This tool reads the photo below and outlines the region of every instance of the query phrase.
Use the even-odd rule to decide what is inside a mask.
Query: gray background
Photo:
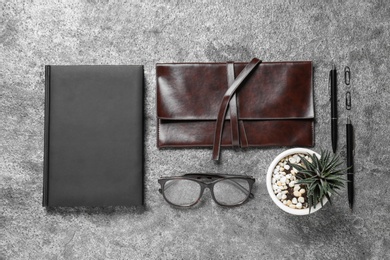
[[[385,259],[390,257],[389,150],[389,133],[390,3],[386,1],[134,1],[122,4],[111,1],[2,1],[0,12],[1,133],[0,170],[0,259]],[[315,131],[316,143],[314,150],[330,149],[330,105],[327,87],[329,70],[334,61],[341,74],[345,65],[350,66],[352,72],[353,106],[351,116],[356,132],[356,205],[353,213],[349,212],[346,189],[333,199],[335,203],[310,216],[302,217],[288,215],[277,208],[267,194],[265,182],[266,169],[274,157],[285,149],[252,149],[245,151],[223,150],[221,164],[212,163],[210,149],[160,150],[156,149],[155,76],[155,63],[189,61],[249,61],[254,56],[266,61],[312,60],[315,66],[314,81],[316,117]],[[42,193],[44,101],[44,68],[45,64],[145,64],[146,141],[145,208],[61,208],[48,211],[41,207]],[[161,175],[172,175],[193,171],[249,174],[256,178],[255,198],[240,208],[228,209],[217,206],[208,195],[198,207],[188,210],[178,210],[168,206],[158,192],[157,178]],[[339,92],[340,123],[345,122],[344,96],[345,86],[340,83]],[[340,137],[340,152],[345,150],[345,126],[341,124],[339,129]]]

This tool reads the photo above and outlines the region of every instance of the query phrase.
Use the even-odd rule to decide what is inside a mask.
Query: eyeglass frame
[[[253,184],[255,183],[255,179],[253,176],[241,175],[222,174],[204,173],[189,173],[179,176],[161,176],[158,182],[162,187],[158,190],[163,196],[166,202],[175,207],[182,208],[189,208],[197,204],[201,199],[206,188],[210,190],[211,195],[214,202],[221,206],[226,207],[236,207],[241,205],[248,201],[249,198],[255,198],[252,192]],[[167,199],[163,191],[166,183],[171,180],[190,180],[198,183],[201,188],[198,199],[193,203],[189,205],[178,205],[171,202]],[[249,187],[248,194],[246,198],[239,203],[232,205],[228,205],[220,203],[215,197],[214,192],[214,185],[219,182],[228,179],[243,179],[248,181]],[[207,183],[199,179],[211,179],[213,178],[217,178],[216,180],[212,180]],[[244,187],[240,187],[246,190],[248,190]]]

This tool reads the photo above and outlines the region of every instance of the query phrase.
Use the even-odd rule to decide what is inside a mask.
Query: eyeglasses
[[[157,181],[160,183],[161,187],[159,191],[167,202],[172,205],[178,207],[185,208],[193,206],[199,202],[205,189],[209,188],[213,199],[218,205],[230,207],[241,205],[249,199],[254,197],[251,191],[255,180],[252,176],[238,175],[215,174],[201,173],[191,173],[180,176],[162,177]]]

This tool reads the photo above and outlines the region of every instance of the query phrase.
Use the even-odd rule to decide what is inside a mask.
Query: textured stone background
[[[0,169],[0,259],[390,259],[389,134],[390,5],[388,1],[184,1],[130,1],[126,3],[93,0],[83,1],[12,1],[2,0],[0,10],[0,64],[1,96],[0,111],[1,132]],[[333,199],[335,203],[310,216],[296,217],[280,211],[268,197],[264,180],[267,167],[273,157],[285,149],[253,149],[246,151],[223,150],[221,164],[210,161],[211,149],[160,150],[156,149],[155,90],[155,63],[181,61],[248,61],[252,56],[268,61],[295,60],[313,60],[315,68],[316,150],[323,148],[330,149],[330,105],[327,87],[329,70],[333,61],[341,72],[345,65],[350,66],[352,73],[353,103],[352,120],[356,130],[356,206],[353,214],[348,210],[346,189]],[[144,64],[146,84],[146,139],[145,208],[62,208],[47,210],[41,207],[42,193],[44,98],[44,64]],[[207,195],[200,206],[190,210],[177,210],[168,206],[158,192],[157,178],[162,174],[171,175],[192,171],[207,172],[243,173],[256,176],[255,198],[242,207],[229,209],[218,207]],[[345,86],[340,83],[339,94],[340,122],[345,122],[344,98]],[[339,129],[340,137],[340,152],[345,150],[345,129],[342,124]]]

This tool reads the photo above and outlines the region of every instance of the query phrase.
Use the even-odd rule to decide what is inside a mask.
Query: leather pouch
[[[158,125],[157,144],[158,148],[173,147],[213,147],[213,159],[218,161],[221,147],[261,147],[284,146],[300,146],[309,147],[314,145],[314,133],[313,76],[312,61],[276,62],[262,62],[256,58],[248,63],[239,62],[215,63],[160,63],[156,65],[157,89],[157,115]]]

